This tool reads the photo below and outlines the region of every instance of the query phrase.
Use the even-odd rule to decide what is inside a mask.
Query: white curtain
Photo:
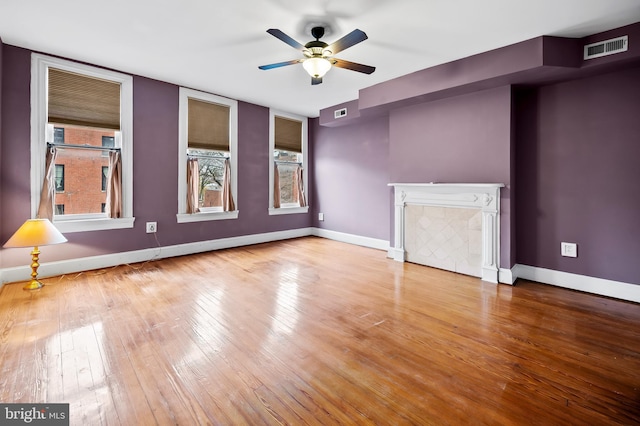
[[[40,201],[37,214],[37,218],[53,220],[54,205],[55,199],[55,162],[57,155],[57,151],[55,147],[53,147],[47,150],[45,161],[45,173],[40,197]]]
[[[107,181],[106,212],[109,218],[118,218],[122,217],[122,164],[120,151],[109,151],[109,171]]]
[[[276,208],[280,208],[280,201],[281,193],[280,195],[279,173],[277,163],[274,163],[273,182],[274,182],[273,193],[273,207]]]
[[[197,158],[189,158],[187,162],[187,205],[186,214],[199,213],[199,187],[200,183],[199,172],[199,164]]]
[[[296,196],[300,207],[304,207],[307,206],[306,200],[304,192],[303,171],[302,167],[298,165],[295,172],[295,182],[294,189],[296,192]]]
[[[231,180],[230,161],[227,157],[224,162],[223,186],[222,197],[222,203],[223,211],[235,211],[235,206],[231,189]]]

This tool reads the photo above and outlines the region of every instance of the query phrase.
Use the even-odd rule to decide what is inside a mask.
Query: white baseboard
[[[513,285],[515,282],[517,278],[516,272],[517,268],[515,268],[519,265],[515,265],[513,269],[509,269],[499,268],[498,275],[498,279],[499,283]]]
[[[312,235],[346,243],[358,245],[388,252],[389,257],[393,258],[394,252],[388,241],[311,227],[283,231],[234,237],[162,247],[158,247],[141,250],[46,263],[41,264],[38,271],[39,277],[43,278],[140,262],[262,243],[308,236]],[[633,284],[569,273],[524,265],[516,264],[512,269],[499,269],[499,283],[512,284],[519,278],[619,299],[640,303],[640,285]],[[31,271],[29,264],[23,266],[0,269],[0,285],[10,282],[25,281],[29,278]]]
[[[525,265],[517,264],[511,269],[514,279],[520,278],[561,287],[595,294],[630,301],[640,303],[640,285],[598,278],[553,270]]]
[[[133,251],[44,263],[40,264],[38,278],[43,278],[111,267],[119,265],[128,264],[230,248],[313,235],[342,242],[383,250],[387,250],[389,246],[388,241],[366,237],[309,227],[261,234],[256,234],[169,246],[157,247]],[[25,281],[29,278],[31,271],[29,264],[23,266],[0,269],[0,287],[5,283],[21,281]]]
[[[38,277],[42,278],[110,267],[120,265],[191,254],[262,243],[313,235],[312,227],[291,230],[226,238],[214,240],[182,244],[173,246],[159,247],[127,252],[45,263],[40,264]],[[10,282],[25,281],[30,278],[31,270],[29,265],[0,269],[1,285]]]
[[[313,235],[320,237],[338,241],[385,251],[389,250],[389,241],[350,234],[318,228],[312,228],[313,232]]]

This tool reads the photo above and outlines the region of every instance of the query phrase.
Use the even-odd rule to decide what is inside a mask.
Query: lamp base
[[[31,291],[32,290],[37,290],[43,287],[45,285],[44,284],[37,280],[33,279],[28,284],[23,287],[23,290]]]

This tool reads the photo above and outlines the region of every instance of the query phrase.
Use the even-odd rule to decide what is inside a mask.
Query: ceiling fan
[[[275,37],[288,44],[294,48],[302,51],[304,58],[282,62],[259,66],[259,69],[266,70],[301,63],[312,79],[311,84],[316,85],[322,83],[323,76],[334,66],[367,74],[371,74],[375,71],[375,67],[347,61],[333,57],[333,55],[367,39],[367,35],[358,28],[330,45],[320,40],[324,35],[325,31],[324,27],[318,26],[312,28],[311,33],[316,40],[307,43],[303,45],[292,38],[280,30],[276,29],[270,29],[266,31]]]

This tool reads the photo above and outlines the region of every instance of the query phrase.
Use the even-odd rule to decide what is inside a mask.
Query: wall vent
[[[347,116],[347,108],[341,108],[343,109],[335,110],[334,113],[334,117],[335,119],[342,118],[346,116]]]
[[[628,35],[596,43],[589,44],[584,46],[584,59],[586,60],[618,53],[623,52],[628,50]]]

